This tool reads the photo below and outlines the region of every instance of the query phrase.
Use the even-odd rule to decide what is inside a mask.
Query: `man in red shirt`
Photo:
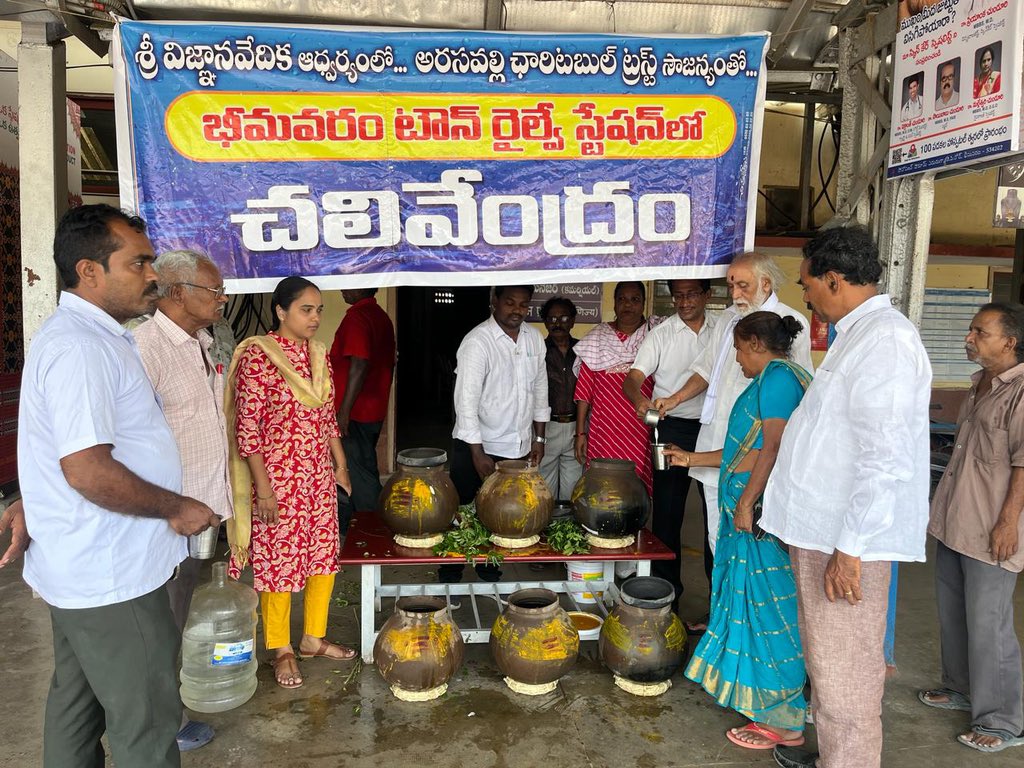
[[[382,489],[379,476],[376,448],[387,409],[396,357],[395,331],[390,318],[374,299],[377,288],[342,290],[343,300],[350,306],[338,329],[330,352],[338,409],[337,417],[352,484],[352,496],[339,495],[339,516],[342,534],[346,532],[353,512],[372,511],[376,509],[379,495]]]

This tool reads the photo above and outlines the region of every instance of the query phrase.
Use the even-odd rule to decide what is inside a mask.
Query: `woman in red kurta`
[[[304,633],[298,647],[300,655],[346,660],[356,657],[354,650],[325,641],[327,614],[338,565],[339,538],[336,483],[349,492],[350,484],[336,420],[331,370],[325,347],[312,339],[318,328],[323,307],[318,288],[304,278],[289,277],[279,284],[270,303],[274,321],[270,335],[248,339],[240,345],[232,364],[234,445],[233,484],[236,496],[236,519],[239,506],[251,513],[251,535],[246,547],[244,518],[232,537],[232,573],[236,578],[248,560],[253,565],[254,587],[260,594],[266,648],[276,650],[274,665],[278,684],[292,689],[302,684],[289,636],[291,593],[304,590]],[[251,480],[238,479],[234,470],[246,470]]]
[[[649,427],[637,418],[635,408],[622,392],[622,385],[649,330],[657,322],[644,319],[645,289],[640,282],[621,282],[615,288],[615,320],[592,329],[574,348],[579,366],[575,398],[577,402],[576,458],[587,467],[595,457],[634,460],[637,473],[651,495],[653,479]],[[653,392],[653,379],[648,377],[641,386],[643,396],[650,399]]]

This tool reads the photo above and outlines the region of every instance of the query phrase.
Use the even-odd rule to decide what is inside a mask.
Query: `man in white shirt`
[[[504,459],[528,459],[535,466],[539,466],[544,454],[545,432],[550,416],[545,359],[546,347],[541,333],[525,323],[533,293],[533,286],[496,286],[492,298],[492,316],[468,333],[457,351],[456,383],[454,393],[455,419],[450,475],[463,505],[472,502],[484,479],[494,471],[496,461]],[[440,566],[439,581],[459,581],[463,566]],[[501,572],[494,568],[477,567],[478,575],[488,580],[496,580]]]
[[[901,121],[904,122],[921,117],[923,113],[923,102],[920,96],[920,82],[916,77],[908,83],[908,98],[904,103],[901,110]]]
[[[793,361],[812,372],[807,321],[803,314],[781,303],[776,291],[786,277],[771,257],[763,253],[751,252],[736,256],[728,269],[727,280],[734,303],[717,320],[708,345],[693,363],[693,373],[680,390],[667,397],[656,399],[655,405],[665,414],[680,404],[705,393],[700,418],[702,426],[694,449],[699,452],[720,450],[724,447],[730,413],[736,400],[749,383],[736,360],[734,346],[733,331],[740,318],[756,311],[769,311],[796,318],[805,329],[794,341],[792,351]],[[690,469],[690,476],[701,483],[707,507],[709,545],[714,552],[720,517],[718,503],[718,484],[719,472],[717,468],[695,467]]]
[[[158,275],[159,297],[154,316],[133,331],[146,372],[162,403],[162,410],[179,449],[182,469],[182,492],[207,504],[223,521],[231,516],[231,493],[227,471],[228,449],[223,408],[224,386],[223,367],[215,364],[208,351],[214,341],[207,329],[220,320],[227,300],[220,271],[209,258],[193,251],[182,250],[162,253],[153,265]],[[166,584],[179,636],[183,632],[202,561],[187,556],[180,565],[176,577]],[[179,750],[186,751],[200,747],[212,740],[214,732],[208,724],[190,720],[184,714],[177,738]]]
[[[835,324],[837,335],[803,400],[786,425],[777,461],[765,491],[761,527],[789,545],[797,588],[801,637],[810,681],[820,757],[791,747],[775,747],[775,758],[783,768],[877,768],[881,763],[882,734],[881,705],[885,674],[883,649],[892,561],[924,561],[928,517],[930,364],[915,326],[892,306],[888,296],[877,291],[882,268],[871,234],[861,227],[827,229],[805,244],[800,273],[805,299],[822,320]]]
[[[175,672],[179,642],[164,585],[187,552],[185,537],[219,522],[208,505],[176,493],[181,489],[181,470],[176,444],[146,374],[131,334],[120,323],[153,310],[156,293],[153,249],[141,220],[105,205],[89,205],[70,210],[58,224],[53,253],[64,288],[57,311],[44,323],[30,347],[23,374],[18,427],[19,478],[31,546],[26,551],[24,577],[49,606],[53,630],[55,670],[46,706],[43,766],[101,768],[105,762],[100,737],[106,732],[117,765],[177,768],[181,763],[175,737],[180,725],[181,707]]]
[[[642,382],[650,376],[654,377],[653,397],[657,398],[669,396],[680,388],[690,376],[692,364],[710,342],[715,321],[705,316],[705,306],[710,294],[710,280],[668,280],[668,286],[677,312],[648,333],[623,384],[623,392],[636,408],[638,418],[643,420],[646,412],[655,405],[641,393]],[[654,561],[653,574],[670,582],[674,586],[677,604],[683,592],[680,570],[682,545],[681,533],[690,481],[689,471],[683,467],[674,467],[664,470],[655,470],[653,480],[653,516],[651,528],[654,535],[675,553],[675,561]],[[695,450],[704,396],[700,395],[665,413],[657,428],[658,442],[674,444],[688,451]],[[713,560],[707,537],[707,511],[705,507],[703,514],[705,533],[703,541],[705,571],[710,589]]]

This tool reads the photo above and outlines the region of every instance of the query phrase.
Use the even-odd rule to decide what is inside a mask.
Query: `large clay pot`
[[[643,527],[650,513],[650,500],[643,482],[635,473],[635,463],[629,460],[607,459],[593,459],[573,490],[572,497],[573,511],[577,521],[589,532],[598,537],[609,539],[634,535]]]
[[[458,508],[458,494],[444,467],[447,457],[445,450],[431,448],[420,448],[400,451],[397,458],[398,469],[384,485],[378,502],[383,521],[394,534],[397,543],[410,547],[430,547],[440,542],[444,532],[450,527]]]
[[[450,615],[445,599],[440,597],[418,596],[398,599],[394,612],[381,629],[373,648],[374,663],[397,697],[409,701],[424,701],[439,697],[447,690],[447,683],[462,662],[464,649],[462,634]]]
[[[668,581],[653,577],[636,577],[622,583],[618,599],[602,626],[598,646],[601,659],[616,676],[616,684],[628,691],[641,695],[655,695],[668,689],[671,678],[682,664],[686,645],[686,635],[682,623],[673,611],[674,589]]]
[[[558,681],[575,663],[579,648],[579,636],[571,619],[561,607],[557,595],[550,590],[534,588],[517,591],[509,596],[507,607],[498,617],[491,631],[490,648],[499,669],[505,676],[505,681],[514,691],[536,695],[553,691]]]
[[[536,543],[539,539],[539,533],[549,525],[554,508],[554,499],[537,468],[522,460],[497,461],[495,472],[485,479],[476,497],[476,508],[478,519],[492,534],[492,541],[496,544],[507,547],[525,547]]]

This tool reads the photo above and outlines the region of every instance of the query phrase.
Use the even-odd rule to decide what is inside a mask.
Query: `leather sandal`
[[[328,658],[335,661],[350,661],[356,658],[358,654],[357,650],[341,644],[331,643],[320,637],[320,644],[315,652],[312,653],[303,651],[299,647],[298,656],[299,659],[317,658],[318,657]],[[326,651],[333,646],[339,648],[342,652],[342,656],[332,656]]]
[[[299,673],[296,664],[296,672],[293,674],[282,674],[279,668],[281,664],[289,660],[295,663],[296,657],[293,652],[287,652],[272,659],[270,663],[274,670],[275,676],[275,680],[280,687],[287,689],[293,689],[301,687],[304,681]],[[292,682],[287,682],[290,677]]]

